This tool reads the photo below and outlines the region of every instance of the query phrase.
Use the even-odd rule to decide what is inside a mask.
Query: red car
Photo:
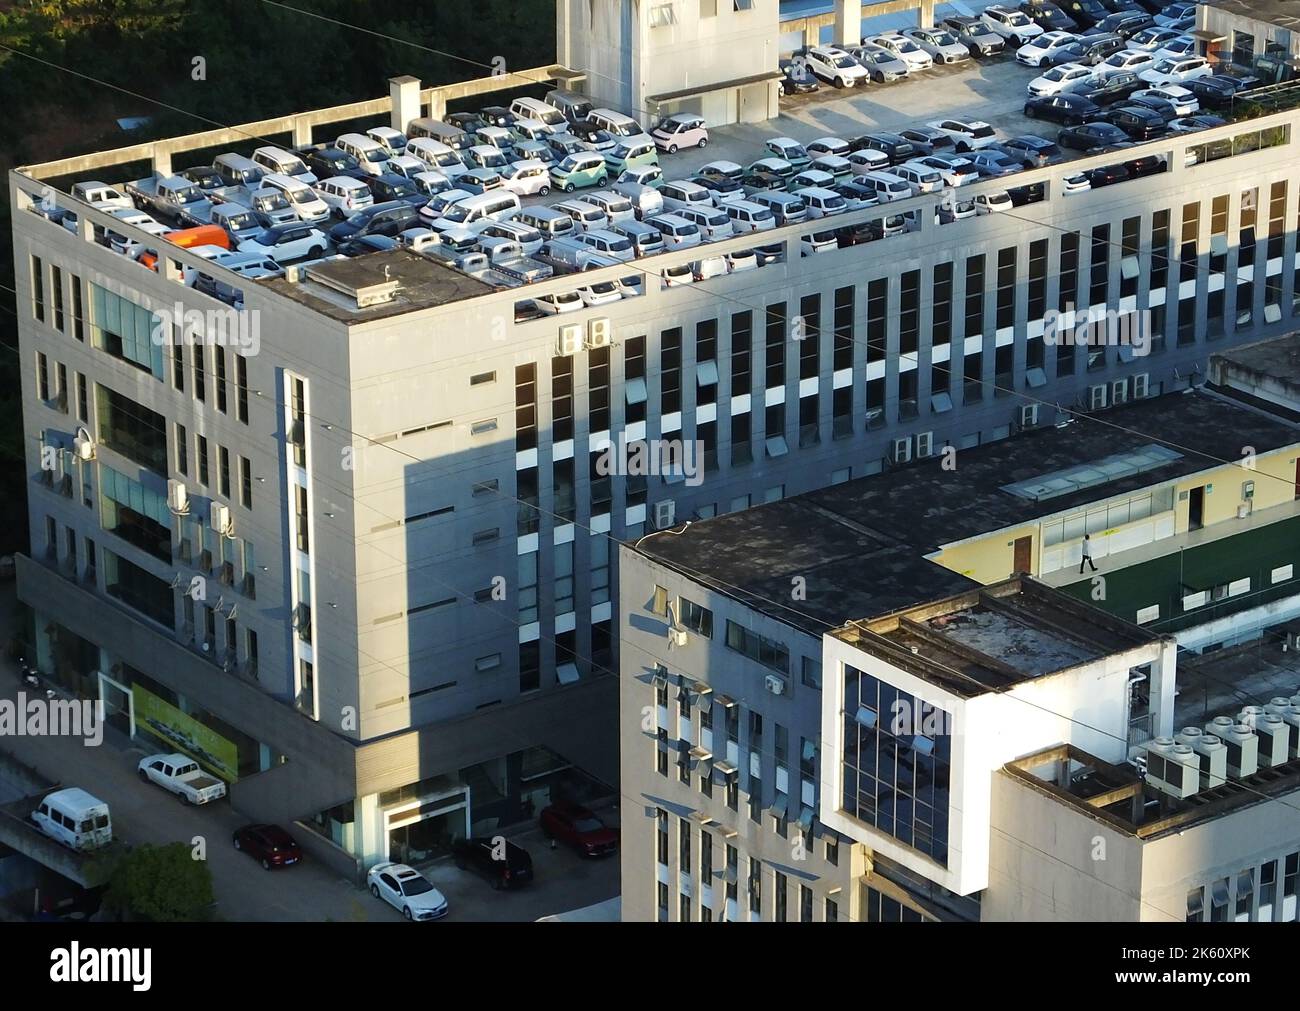
[[[249,825],[234,831],[233,844],[235,849],[248,854],[259,861],[265,870],[292,865],[301,862],[302,854],[299,844],[283,829],[274,825]]]
[[[594,857],[607,855],[618,851],[618,831],[609,828],[589,810],[576,804],[558,803],[545,808],[540,814],[540,823],[543,834],[550,839],[557,839],[570,845],[583,855]]]

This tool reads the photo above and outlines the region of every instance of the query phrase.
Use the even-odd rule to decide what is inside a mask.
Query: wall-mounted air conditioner
[[[96,449],[94,441],[88,435],[84,436],[78,434],[73,441],[73,447],[74,455],[80,460],[89,462],[94,460],[96,455]]]
[[[582,324],[567,324],[560,327],[557,342],[557,354],[561,356],[571,356],[577,354],[582,348],[584,336]]]
[[[1038,415],[1039,404],[1035,404],[1021,405],[1018,409],[1018,421],[1019,427],[1023,429],[1034,427],[1038,424]]]
[[[785,684],[784,680],[778,676],[773,674],[767,674],[764,683],[767,691],[774,695],[784,695]]]
[[[1106,385],[1096,385],[1089,388],[1088,397],[1089,410],[1098,410],[1107,407],[1107,395],[1108,391]]]
[[[667,499],[654,503],[654,519],[656,528],[662,530],[671,527],[675,520],[675,500]]]
[[[211,529],[224,536],[228,535],[232,525],[229,507],[221,503],[214,502],[210,504],[209,516]]]
[[[925,432],[916,434],[916,449],[915,454],[918,459],[924,459],[932,456],[933,436],[933,432]]]
[[[1132,376],[1133,388],[1133,399],[1145,399],[1149,394],[1149,374],[1142,373]]]
[[[172,513],[180,515],[188,513],[189,506],[187,488],[183,482],[173,479],[168,479],[167,505]]]
[[[587,324],[586,347],[592,349],[608,347],[611,343],[612,333],[611,321],[607,318],[589,320]]]
[[[1114,381],[1111,386],[1111,401],[1113,405],[1118,405],[1127,402],[1128,398],[1128,381],[1125,379]]]
[[[900,464],[909,462],[911,458],[911,442],[910,438],[895,438],[892,443],[890,460],[896,464]]]

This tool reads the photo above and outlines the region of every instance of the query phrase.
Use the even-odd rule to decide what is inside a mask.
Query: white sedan
[[[372,895],[382,899],[403,913],[406,919],[414,921],[425,921],[438,919],[446,915],[448,908],[447,899],[421,873],[406,865],[393,862],[382,862],[371,868],[367,875],[367,882]]]
[[[1009,194],[1004,192],[982,193],[975,196],[974,203],[977,215],[982,215],[1011,210],[1013,203]]]
[[[1022,64],[1033,67],[1039,67],[1056,50],[1075,41],[1079,36],[1070,32],[1057,30],[1047,32],[1022,46],[1016,51],[1016,61]]]
[[[864,44],[887,50],[906,64],[910,71],[927,70],[933,66],[933,58],[912,40],[898,33],[890,32],[864,39]]]
[[[576,292],[562,292],[535,297],[533,303],[537,309],[546,314],[561,314],[567,312],[581,310],[584,306],[584,302],[581,296]]]
[[[954,119],[945,119],[930,122],[926,125],[951,137],[957,153],[964,153],[986,147],[996,142],[997,138],[993,128],[987,122],[976,120],[966,121]]]
[[[579,287],[576,291],[584,306],[598,306],[618,301],[623,297],[624,291],[622,287],[614,282],[605,281]]]
[[[1027,87],[1029,97],[1040,97],[1073,92],[1089,87],[1095,80],[1091,68],[1075,63],[1067,63],[1052,68],[1030,82]]]
[[[1206,59],[1201,57],[1190,57],[1186,58],[1163,60],[1138,75],[1141,79],[1153,85],[1178,84],[1212,75],[1212,67]]]

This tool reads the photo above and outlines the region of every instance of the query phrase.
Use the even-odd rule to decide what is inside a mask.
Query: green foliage
[[[133,918],[156,922],[180,922],[201,919],[214,901],[211,873],[205,861],[193,859],[190,846],[179,842],[161,846],[143,845],[134,849],[120,860],[112,870],[104,902],[109,909]]]

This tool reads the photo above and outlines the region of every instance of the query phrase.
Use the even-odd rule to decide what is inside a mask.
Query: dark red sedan
[[[294,865],[302,861],[302,852],[295,840],[283,829],[274,825],[249,825],[236,830],[233,835],[234,848],[257,859],[266,870]]]
[[[543,834],[548,838],[562,841],[570,845],[582,855],[594,857],[608,855],[617,851],[619,837],[617,831],[608,827],[588,809],[575,804],[557,803],[546,808],[541,812],[540,823]]]

